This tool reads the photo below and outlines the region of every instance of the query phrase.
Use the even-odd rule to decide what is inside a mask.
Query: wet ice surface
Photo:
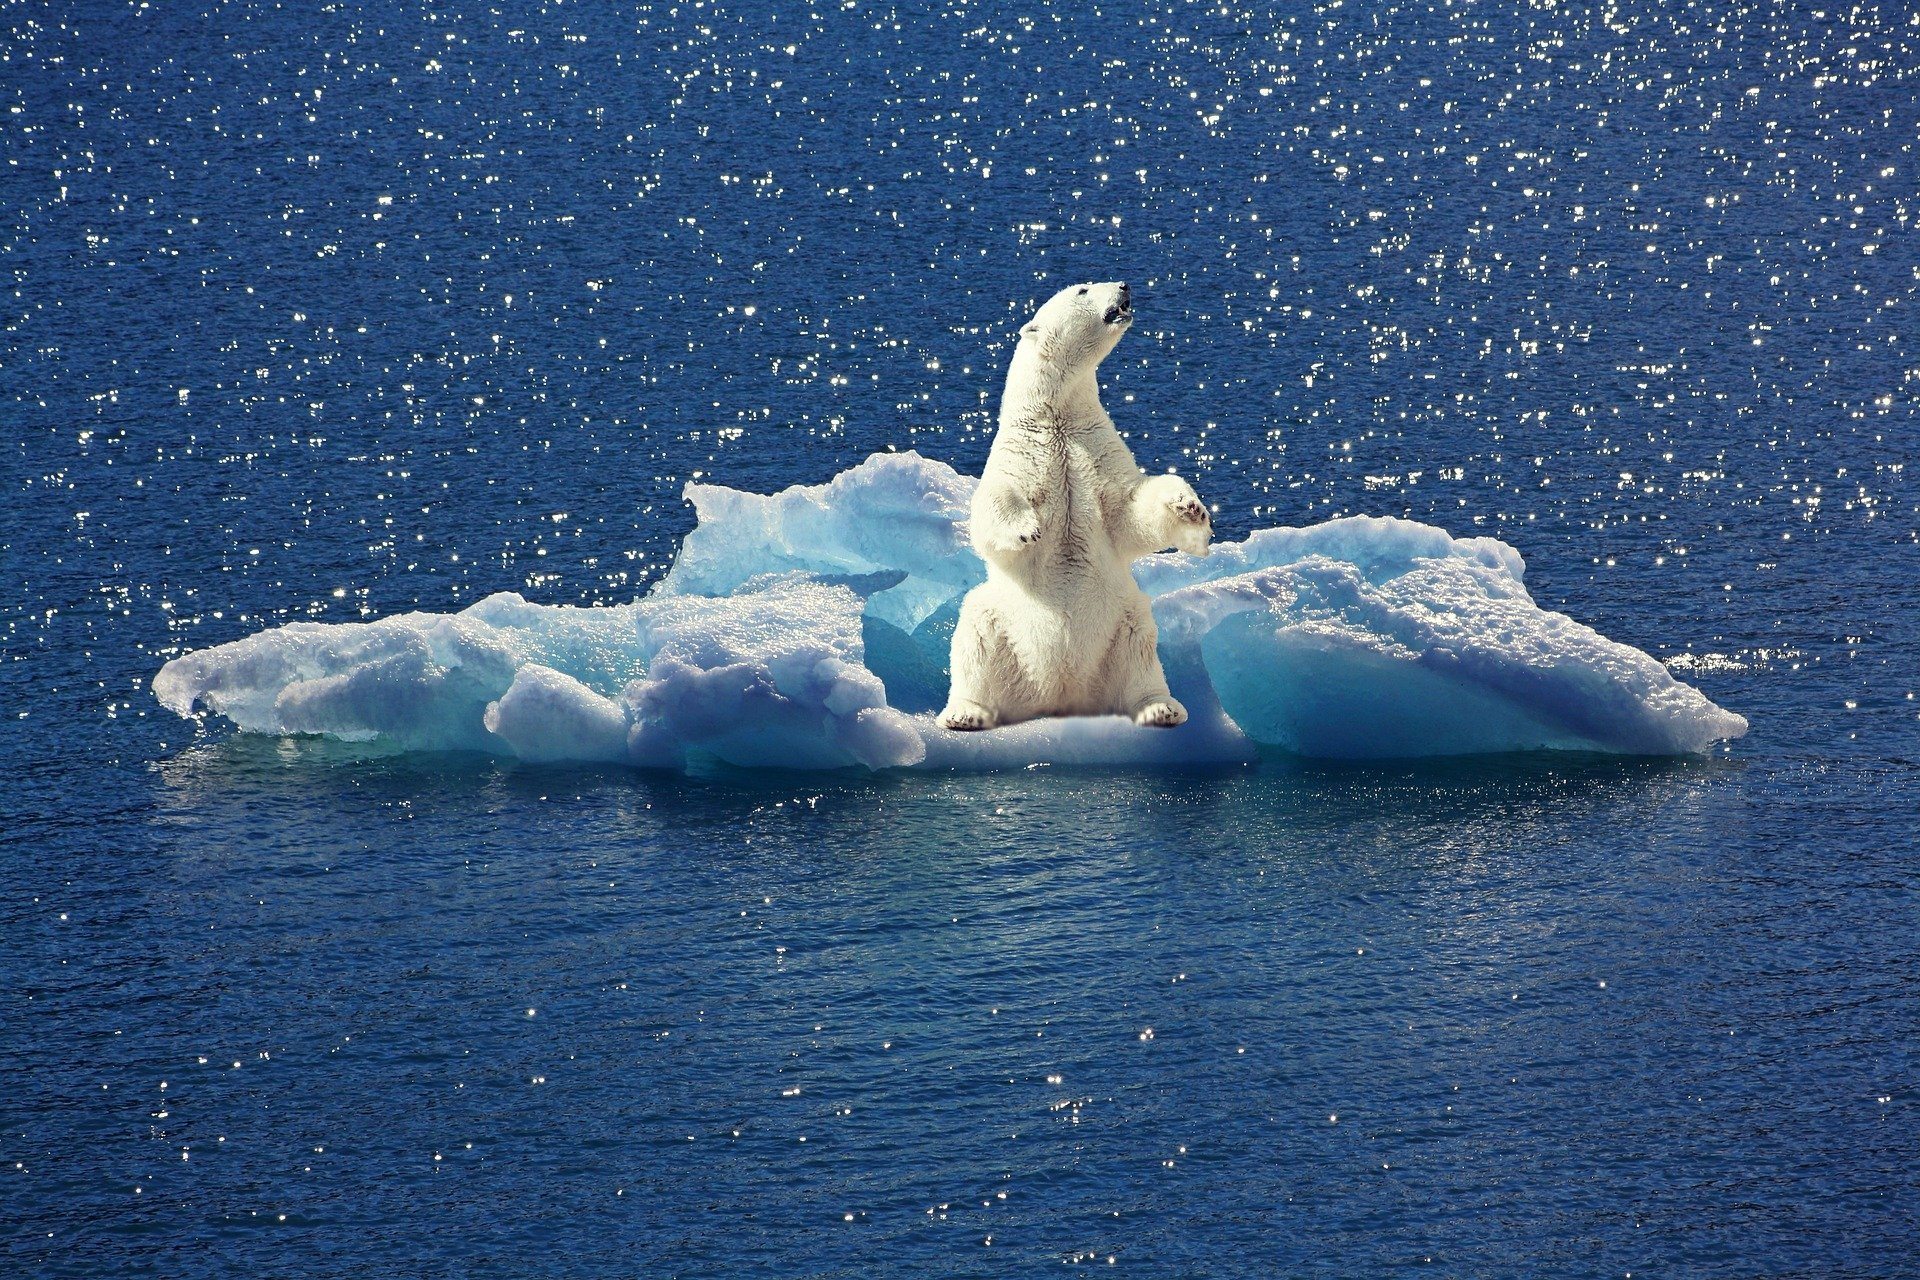
[[[566,1246],[583,1271],[828,1273],[857,1256],[930,1269],[1373,1271],[1425,1263],[1450,1273],[1893,1274],[1912,1258],[1917,676],[1912,308],[1917,32],[1897,9],[1372,7],[1273,12],[1195,5],[1156,15],[820,7],[787,13],[686,3],[672,8],[30,10],[0,18],[5,520],[0,522],[9,839],[1,856],[4,1258],[21,1271],[489,1271]],[[660,577],[694,520],[687,481],[770,493],[906,447],[977,473],[1016,316],[1065,280],[1127,276],[1142,318],[1108,365],[1108,403],[1144,465],[1191,475],[1227,539],[1354,514],[1400,517],[1518,547],[1533,599],[1653,656],[1754,727],[1710,759],[1658,763],[1577,758],[1211,771],[689,780],[198,734],[155,703],[147,684],[164,661],[285,623],[455,612],[505,590],[539,605],[628,605]]]

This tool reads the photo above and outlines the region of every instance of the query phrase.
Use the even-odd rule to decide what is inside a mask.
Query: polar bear
[[[1210,514],[1186,482],[1173,475],[1144,476],[1100,402],[1095,372],[1134,318],[1130,290],[1124,282],[1074,285],[1054,295],[1021,331],[1003,394],[998,430],[971,508],[971,543],[987,565],[987,580],[965,597],[951,646],[951,697],[938,722],[949,730],[981,730],[1044,716],[1122,714],[1142,725],[1170,727],[1184,723],[1188,713],[1170,694],[1157,652],[1157,633],[1148,599],[1130,574],[1133,559],[1172,547],[1200,556],[1209,553]]]

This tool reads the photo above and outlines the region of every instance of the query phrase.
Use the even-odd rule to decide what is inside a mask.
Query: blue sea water
[[[1354,3],[1113,5],[379,4],[16,4],[0,10],[0,717],[0,1072],[0,1271],[25,1275],[942,1274],[1914,1275],[1920,1040],[1920,485],[1916,485],[1920,29],[1900,5]],[[763,490],[823,480],[876,451],[909,447],[977,473],[1016,322],[1056,286],[1126,277],[1141,319],[1106,367],[1106,399],[1148,469],[1176,465],[1216,507],[1221,536],[1357,513],[1403,515],[1517,545],[1535,598],[1661,657],[1753,729],[1713,756],[1663,760],[1545,755],[1341,767],[1271,756],[1254,769],[666,776],[233,736],[165,713],[148,684],[167,658],[283,623],[457,609],[500,589],[550,603],[622,603],[662,575],[690,521],[687,480]]]

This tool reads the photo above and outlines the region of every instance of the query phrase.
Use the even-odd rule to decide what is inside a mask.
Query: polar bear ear
[[[1021,332],[1023,336],[1033,338],[1037,340],[1041,335],[1041,327],[1037,319],[1022,328]]]

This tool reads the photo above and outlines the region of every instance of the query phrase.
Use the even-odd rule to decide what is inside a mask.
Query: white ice
[[[383,741],[414,749],[477,750],[530,761],[624,763],[647,766],[1016,768],[1037,764],[1189,764],[1251,761],[1262,745],[1313,758],[1407,757],[1559,748],[1638,754],[1691,754],[1746,732],[1746,720],[1713,704],[1651,657],[1531,601],[1519,553],[1490,537],[1459,539],[1412,521],[1356,517],[1302,529],[1266,528],[1205,558],[1150,556],[1135,568],[1155,607],[1169,684],[1193,715],[1179,730],[1140,729],[1117,717],[1046,720],[975,735],[941,731],[930,716],[944,698],[945,652],[959,598],[984,572],[966,543],[964,522],[973,479],[912,453],[879,455],[826,483],[762,497],[708,484],[687,487],[699,519],[668,576],[640,601],[607,608],[544,606],[501,593],[454,615],[412,613],[365,624],[296,623],[174,659],[154,679],[160,701],[182,715],[211,710],[247,731]]]

